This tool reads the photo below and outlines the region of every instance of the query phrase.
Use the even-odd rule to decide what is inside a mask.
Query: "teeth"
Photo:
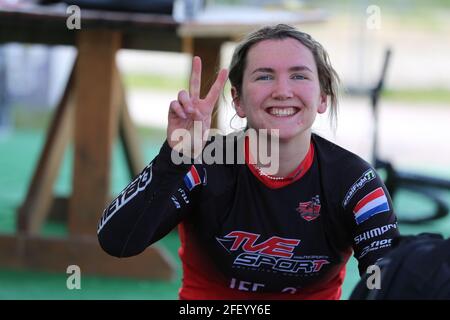
[[[279,108],[273,107],[268,110],[271,115],[277,116],[281,117],[290,116],[296,113],[297,111],[295,108],[291,107],[285,108],[287,107],[281,108]]]

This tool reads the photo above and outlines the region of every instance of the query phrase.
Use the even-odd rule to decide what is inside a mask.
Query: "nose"
[[[274,86],[272,93],[272,98],[274,99],[281,100],[285,100],[293,97],[293,92],[291,86],[288,79],[279,78],[275,83]]]

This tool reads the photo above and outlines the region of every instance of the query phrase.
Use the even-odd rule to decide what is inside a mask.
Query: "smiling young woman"
[[[210,142],[201,134],[189,141],[206,149],[213,144],[232,139],[232,149],[223,147],[223,154],[244,149],[245,161],[232,163],[207,163],[192,159],[190,163],[175,164],[172,155],[185,150],[179,148],[177,131],[183,130],[190,138],[198,123],[203,134],[210,128],[212,110],[227,79],[227,71],[222,69],[206,97],[200,98],[201,59],[194,56],[189,91],[182,90],[170,106],[167,138],[158,155],[105,210],[98,226],[98,238],[103,249],[111,255],[125,257],[138,254],[157,241],[178,225],[181,244],[179,252],[183,267],[183,280],[179,295],[181,299],[339,299],[347,262],[353,251],[361,274],[390,250],[393,238],[399,235],[391,200],[383,182],[370,165],[358,156],[311,132],[311,128],[317,115],[331,108],[331,115],[336,115],[338,78],[323,47],[308,35],[286,25],[277,25],[263,28],[251,34],[237,46],[231,62],[229,76],[234,104],[238,115],[247,119],[247,127],[242,133],[226,136],[217,136]],[[279,165],[275,173],[268,174],[256,159],[247,135],[252,130],[273,132],[278,143],[277,154]],[[256,134],[259,146],[262,138]]]
[[[247,119],[248,127],[256,130],[265,129],[274,129],[278,130],[280,157],[281,163],[278,175],[283,176],[287,175],[294,170],[306,155],[310,147],[311,135],[311,128],[318,113],[324,113],[327,108],[327,96],[321,91],[316,64],[311,51],[296,39],[287,38],[261,41],[250,48],[247,54],[247,63],[243,73],[242,87],[239,91],[234,85],[232,89],[233,101],[239,116]]]

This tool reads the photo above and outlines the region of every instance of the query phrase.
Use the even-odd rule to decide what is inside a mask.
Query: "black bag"
[[[401,300],[405,299],[414,300],[442,300],[450,299],[450,239],[444,239],[442,235],[430,233],[422,233],[422,234],[410,236],[401,236],[393,240],[393,250],[377,263],[381,270],[380,285],[380,289],[369,289],[366,283],[371,274],[363,276],[354,289],[349,299],[352,300]]]

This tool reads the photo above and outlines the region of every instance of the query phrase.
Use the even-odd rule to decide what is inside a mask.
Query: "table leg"
[[[123,85],[123,83],[120,83],[120,111],[121,113],[119,123],[119,135],[124,147],[124,151],[130,176],[132,178],[133,178],[142,171],[144,167],[142,158],[141,148],[140,148],[138,135],[136,131],[136,128],[130,115],[128,109],[125,92]]]
[[[119,75],[115,63],[115,56],[121,45],[121,36],[119,32],[113,32],[105,30],[88,30],[80,33],[78,39],[78,64],[76,72],[76,102],[74,136],[74,167],[72,196],[69,205],[69,234],[78,234],[95,235],[98,221],[103,211],[110,199],[110,173],[113,147],[119,120]]]
[[[48,214],[53,198],[53,188],[62,160],[63,156],[72,134],[73,121],[74,97],[73,93],[74,71],[76,67],[76,61],[74,67],[69,77],[69,79],[61,100],[57,107],[49,128],[46,140],[29,188],[25,199],[18,212],[18,231],[34,234],[38,234]]]

